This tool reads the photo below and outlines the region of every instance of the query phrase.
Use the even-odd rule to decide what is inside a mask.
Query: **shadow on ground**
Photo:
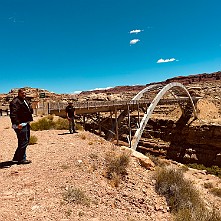
[[[11,161],[6,161],[4,162],[0,162],[0,169],[7,168],[8,168],[13,165],[16,164],[15,162]]]
[[[63,135],[72,134],[69,132],[66,132],[58,134],[59,135]],[[73,134],[77,133],[79,132],[75,132]]]

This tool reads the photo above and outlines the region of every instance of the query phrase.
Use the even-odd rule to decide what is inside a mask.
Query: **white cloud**
[[[107,87],[105,88],[98,88],[87,90],[83,90],[85,91],[89,91],[100,90],[107,90],[111,88],[114,88],[112,87]],[[74,91],[72,94],[79,94],[84,91]]]
[[[130,41],[130,45],[135,44],[141,40],[138,39],[134,39]]]
[[[158,60],[157,63],[166,63],[170,62],[179,61],[174,58],[166,59],[162,59],[162,58]]]
[[[75,91],[71,94],[79,94],[83,91]]]
[[[98,88],[92,89],[89,91],[100,90],[106,90],[111,88],[113,87],[108,87],[104,88]]]
[[[142,32],[140,31],[144,31],[145,30],[135,29],[137,30],[132,30],[128,33],[132,34],[136,34]]]

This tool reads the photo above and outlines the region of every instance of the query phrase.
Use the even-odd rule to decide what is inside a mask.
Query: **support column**
[[[137,105],[138,117],[138,127],[140,127],[140,118],[139,105],[139,101]]]
[[[99,131],[99,136],[101,136],[101,125],[100,112],[98,112],[98,117]]]
[[[115,125],[116,135],[117,145],[119,145],[119,139],[118,126],[118,120],[117,113],[117,109],[115,109]]]
[[[83,123],[84,131],[86,126],[85,124],[86,120],[85,119],[85,115],[83,115]]]
[[[129,138],[128,140],[129,144],[130,149],[131,147],[131,126],[130,113],[130,108],[128,103],[128,120],[129,134]]]

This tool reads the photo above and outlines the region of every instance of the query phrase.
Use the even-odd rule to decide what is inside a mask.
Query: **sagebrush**
[[[111,180],[112,180],[112,184],[117,187],[122,179],[127,173],[127,168],[129,164],[130,158],[129,154],[124,152],[120,154],[116,154],[115,152],[110,152],[108,153],[107,153],[105,158],[106,164],[106,177]]]
[[[86,205],[89,205],[90,201],[90,200],[86,195],[84,191],[79,188],[69,186],[69,187],[66,188],[64,193],[63,194],[63,198],[66,202],[71,203]]]
[[[49,115],[47,116],[42,118],[35,122],[32,122],[31,125],[31,130],[36,131],[49,130],[53,129],[60,130],[69,130],[69,124],[68,120],[63,118],[59,117],[55,119],[53,115]],[[76,123],[75,128],[78,130],[82,130],[82,129],[81,125],[77,124]]]
[[[32,135],[30,136],[29,145],[32,145],[36,144],[38,139],[37,138],[35,135]]]
[[[212,211],[208,210],[204,202],[200,197],[200,193],[196,190],[191,182],[185,179],[184,180],[183,170],[170,166],[171,167],[158,167],[156,171],[156,189],[158,193],[165,196],[172,213],[176,214],[175,215],[175,221],[210,221],[208,220],[215,221],[220,221],[221,217],[217,211],[213,209]]]

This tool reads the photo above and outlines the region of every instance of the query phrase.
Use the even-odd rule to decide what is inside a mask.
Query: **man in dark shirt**
[[[67,107],[66,108],[66,114],[67,118],[69,121],[69,130],[71,134],[75,133],[76,132],[75,129],[75,124],[74,120],[75,114],[75,108],[73,107],[73,103],[71,102],[69,102]]]
[[[31,107],[26,99],[26,93],[24,88],[20,88],[18,91],[18,96],[13,99],[10,103],[10,116],[12,124],[12,127],[15,131],[17,136],[18,142],[18,146],[16,150],[14,155],[13,160],[14,161],[19,164],[27,164],[31,163],[31,161],[26,159],[26,149],[29,143],[30,137],[30,127],[29,123],[33,120],[32,115],[33,111]]]

